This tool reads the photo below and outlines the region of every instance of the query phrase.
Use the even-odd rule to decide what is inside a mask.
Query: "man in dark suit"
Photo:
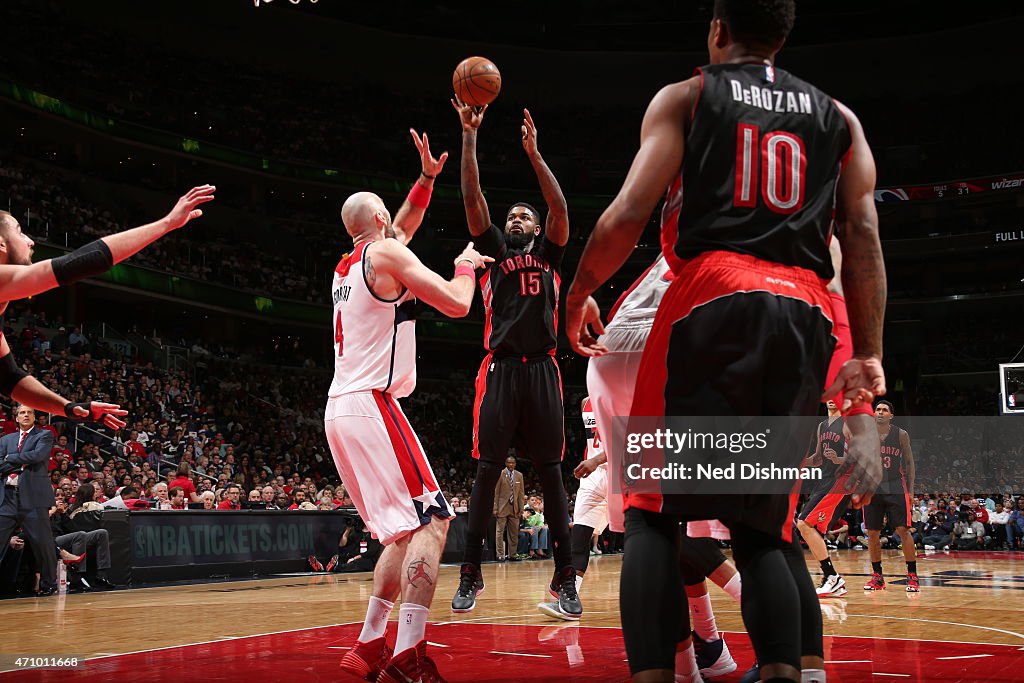
[[[525,495],[523,474],[516,470],[516,459],[510,455],[505,459],[506,468],[499,478],[495,490],[493,513],[496,519],[496,554],[499,561],[516,558],[519,528],[519,517],[525,505]]]
[[[52,432],[35,427],[35,411],[27,406],[19,405],[16,412],[17,431],[0,438],[0,477],[4,481],[0,491],[0,540],[0,561],[8,548],[7,541],[17,527],[21,526],[28,541],[41,575],[40,594],[45,595],[56,593],[56,550],[47,511],[56,503],[47,468],[54,441]]]

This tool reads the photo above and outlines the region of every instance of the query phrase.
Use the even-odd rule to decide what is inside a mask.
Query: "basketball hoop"
[[[258,8],[262,1],[265,5],[271,3],[273,0],[254,0],[254,6]],[[296,5],[300,4],[303,0],[288,0],[291,4]],[[320,0],[308,0],[311,4],[315,4]]]

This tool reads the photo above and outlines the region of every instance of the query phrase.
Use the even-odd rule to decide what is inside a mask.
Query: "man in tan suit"
[[[493,513],[496,519],[496,552],[498,561],[516,558],[518,542],[519,518],[525,504],[525,493],[523,475],[515,469],[517,460],[511,455],[506,458],[506,469],[499,477],[495,490]]]

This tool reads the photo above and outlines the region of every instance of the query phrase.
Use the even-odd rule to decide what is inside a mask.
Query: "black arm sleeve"
[[[0,358],[0,392],[8,396],[10,396],[14,388],[22,379],[28,375],[16,362],[12,352]]]
[[[114,263],[112,254],[106,243],[101,240],[96,240],[65,255],[52,259],[51,263],[55,278],[59,284],[63,286],[90,277],[104,273],[112,267]]]

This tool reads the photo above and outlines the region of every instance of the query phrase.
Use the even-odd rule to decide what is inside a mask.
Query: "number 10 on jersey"
[[[737,129],[737,137],[734,206],[738,207],[757,208],[756,194],[759,190],[764,203],[770,211],[780,214],[792,214],[803,206],[806,187],[806,157],[804,143],[797,135],[782,131],[771,131],[761,137],[759,127],[753,124],[739,123]]]

